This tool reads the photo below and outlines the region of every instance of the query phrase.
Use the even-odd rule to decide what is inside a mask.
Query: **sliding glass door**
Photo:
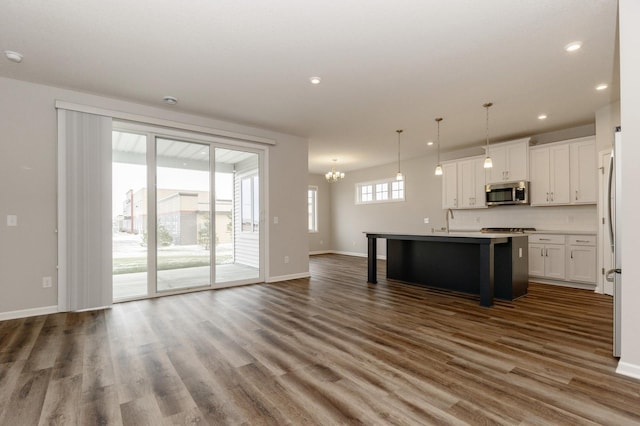
[[[216,181],[215,246],[215,286],[223,286],[231,282],[255,279],[260,278],[261,202],[259,155],[255,153],[224,148],[215,148]]]
[[[172,291],[179,289],[211,286],[210,210],[211,186],[210,159],[210,145],[160,138],[156,138],[156,145],[156,288],[157,292]]]
[[[147,203],[147,135],[123,131],[112,131],[112,249],[113,262],[113,299],[117,300],[144,297],[148,295],[148,269],[147,224],[148,220]]]
[[[218,142],[158,133],[118,130],[113,132],[113,223],[114,301],[142,298],[163,294],[259,282],[263,280],[263,233],[262,150],[232,147]]]

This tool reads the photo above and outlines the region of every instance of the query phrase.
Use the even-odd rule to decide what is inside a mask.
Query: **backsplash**
[[[478,230],[484,227],[532,227],[538,230],[555,231],[579,231],[596,233],[598,228],[597,205],[586,205],[582,206],[564,206],[542,207],[520,206],[498,206],[486,209],[454,210],[454,218],[450,222],[450,229],[457,230]]]

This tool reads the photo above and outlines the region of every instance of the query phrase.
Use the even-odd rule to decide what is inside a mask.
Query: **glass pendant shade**
[[[435,169],[435,175],[437,176],[441,176],[443,173],[443,169],[441,165],[439,164],[438,164]]]
[[[491,157],[486,157],[485,161],[484,162],[484,167],[485,169],[494,167],[493,166]]]
[[[399,172],[396,175],[396,180],[398,181],[402,181],[403,179],[403,174]]]

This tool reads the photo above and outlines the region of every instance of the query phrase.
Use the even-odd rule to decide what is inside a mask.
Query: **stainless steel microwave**
[[[486,206],[505,205],[529,204],[529,186],[527,181],[520,181],[518,182],[514,182],[490,184],[485,185],[486,197]]]

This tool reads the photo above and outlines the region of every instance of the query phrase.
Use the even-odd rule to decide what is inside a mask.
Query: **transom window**
[[[404,201],[404,181],[399,181],[394,178],[372,182],[365,182],[356,184],[356,204],[362,204],[388,202],[395,202]]]

